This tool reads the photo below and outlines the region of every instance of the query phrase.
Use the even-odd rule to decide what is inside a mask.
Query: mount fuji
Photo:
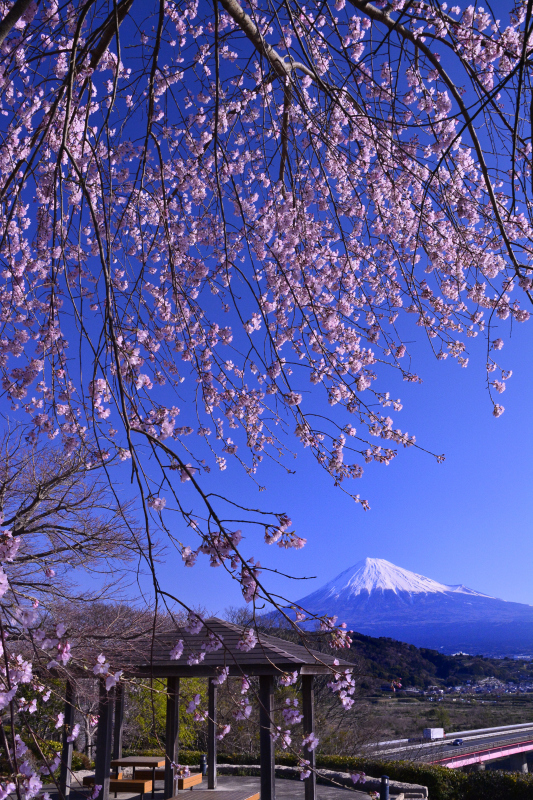
[[[360,633],[376,637],[387,637],[447,653],[460,652],[492,656],[519,655],[533,656],[533,606],[498,599],[460,585],[446,585],[399,567],[383,559],[366,558],[343,572],[321,588],[298,601],[297,605],[317,615],[336,615],[339,622],[345,621],[348,627]]]

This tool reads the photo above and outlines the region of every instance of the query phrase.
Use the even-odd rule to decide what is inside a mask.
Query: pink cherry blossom
[[[309,751],[315,750],[319,743],[318,737],[312,732],[302,739],[302,743],[305,748]]]
[[[100,654],[97,658],[97,662],[93,668],[93,673],[96,675],[106,675],[109,670],[109,666],[104,655]]]
[[[242,637],[237,644],[236,648],[244,652],[248,652],[252,650],[256,645],[258,641],[257,634],[253,628],[248,628],[244,633]]]
[[[229,733],[231,729],[231,725],[227,724],[220,729],[218,735],[217,733],[216,737],[218,740],[222,740]]]
[[[160,512],[165,508],[166,502],[165,498],[156,497],[152,497],[147,500],[148,505],[156,511]]]
[[[5,595],[9,588],[9,583],[7,575],[0,566],[0,598]]]
[[[221,669],[216,677],[211,679],[211,682],[216,685],[222,685],[227,679],[229,675],[229,667],[225,667]]]
[[[293,725],[301,721],[303,717],[303,715],[298,708],[298,700],[296,699],[287,698],[285,702],[286,704],[282,711],[282,715],[284,719],[285,724],[289,726]]]
[[[11,794],[16,790],[16,784],[9,781],[4,784],[0,786],[0,800],[6,800],[9,796]]]
[[[174,647],[170,652],[169,656],[171,660],[179,660],[183,653],[184,645],[183,640],[179,640]]]
[[[201,696],[198,694],[196,694],[186,707],[186,711],[190,714],[194,712],[201,701]]]
[[[77,722],[73,727],[71,732],[67,737],[67,741],[70,742],[74,742],[78,738],[80,730],[80,726]]]
[[[188,613],[187,622],[184,627],[185,631],[193,635],[197,635],[202,629],[204,625],[201,615],[191,611]]]
[[[120,670],[115,673],[110,673],[106,676],[105,683],[106,690],[108,691],[116,685],[120,681],[120,677],[121,677],[124,671]]]
[[[249,697],[242,697],[237,702],[237,707],[233,709],[232,714],[236,720],[244,720],[249,718],[252,712],[253,707],[248,698]]]
[[[282,675],[278,678],[279,683],[283,686],[287,686],[295,684],[298,678],[298,671],[293,672]]]

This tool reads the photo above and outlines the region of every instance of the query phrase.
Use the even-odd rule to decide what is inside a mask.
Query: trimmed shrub
[[[94,762],[86,755],[82,753],[77,751],[73,751],[72,760],[72,771],[84,770],[88,770],[94,768]]]
[[[464,800],[533,800],[533,774],[523,774],[515,772],[508,772],[491,770],[485,772],[471,773],[465,776],[467,780],[463,796]]]

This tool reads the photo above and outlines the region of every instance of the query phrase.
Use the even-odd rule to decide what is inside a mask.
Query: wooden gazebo
[[[333,657],[273,636],[257,632],[257,643],[249,650],[241,649],[246,629],[216,618],[209,618],[197,635],[180,628],[144,641],[143,652],[139,653],[139,645],[120,663],[126,677],[158,678],[167,680],[165,800],[174,796],[174,778],[171,764],[179,762],[179,678],[204,677],[208,679],[208,789],[217,789],[217,685],[211,681],[226,667],[229,677],[259,676],[261,800],[275,800],[275,768],[273,728],[272,724],[275,678],[296,671],[302,679],[302,702],[303,728],[305,736],[314,732],[314,676],[344,669],[352,665]],[[121,685],[107,692],[101,679],[96,751],[95,784],[103,786],[98,800],[109,800],[110,766],[113,739],[113,759],[122,757],[122,725],[124,705],[124,695]],[[315,750],[306,753],[312,773],[305,781],[305,800],[316,800]],[[69,765],[73,745],[64,739],[62,788],[67,795],[69,788]],[[67,686],[65,723],[72,722],[73,705],[72,690]],[[178,641],[183,641],[183,652],[178,659],[171,659],[171,652]]]

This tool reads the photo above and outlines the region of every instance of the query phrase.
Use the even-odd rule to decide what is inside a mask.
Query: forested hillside
[[[401,680],[404,687],[409,686],[424,688],[429,685],[441,685],[452,686],[488,677],[494,677],[502,681],[518,681],[533,677],[533,662],[509,659],[497,659],[480,656],[463,654],[448,656],[431,649],[421,648],[387,638],[376,638],[356,633],[352,635],[352,653],[357,659],[361,676],[367,676],[369,688],[375,679],[382,681]]]
[[[425,688],[431,685],[450,687],[491,677],[503,682],[513,681],[517,683],[533,679],[533,662],[528,660],[517,660],[509,658],[498,659],[466,654],[448,655],[442,654],[435,650],[421,648],[385,637],[376,638],[353,632],[350,653],[343,652],[343,658],[354,662],[355,671],[359,677],[362,691],[372,691],[389,682],[398,681],[402,682],[402,688],[409,687]],[[268,628],[269,634],[296,641],[297,638],[293,632],[283,628]],[[310,634],[311,646],[318,650],[324,649],[325,639],[318,633]]]

